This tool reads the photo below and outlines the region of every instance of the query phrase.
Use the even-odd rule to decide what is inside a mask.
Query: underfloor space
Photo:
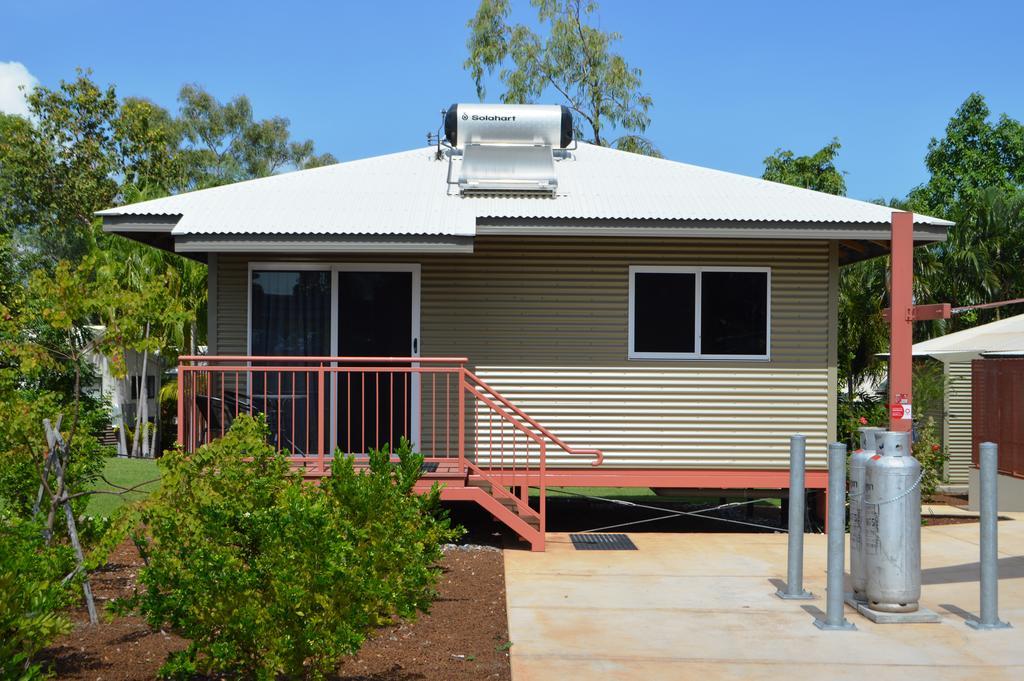
[[[1016,626],[1010,630],[977,632],[964,625],[964,618],[978,609],[978,524],[965,524],[922,527],[923,572],[923,605],[943,615],[941,624],[876,625],[848,610],[846,616],[859,628],[853,632],[824,632],[813,626],[813,620],[824,608],[826,536],[806,535],[805,586],[818,597],[811,601],[783,601],[772,595],[785,576],[786,534],[630,533],[637,551],[576,551],[565,533],[548,533],[546,552],[505,551],[505,562],[513,677],[515,681],[576,678],[655,679],[789,679],[956,680],[1012,681],[1024,678],[1024,514],[1003,514],[1009,517],[1000,524],[1000,617]]]

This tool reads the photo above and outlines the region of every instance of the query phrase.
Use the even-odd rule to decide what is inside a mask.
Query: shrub
[[[34,660],[37,654],[57,636],[71,630],[71,621],[60,611],[72,602],[74,579],[63,585],[60,580],[73,569],[73,558],[67,546],[46,547],[42,539],[40,525],[8,515],[0,518],[0,678],[27,681],[46,677],[45,671]]]
[[[937,490],[938,486],[945,481],[945,465],[948,455],[939,442],[933,417],[927,417],[923,422],[919,422],[916,429],[916,439],[912,447],[913,454],[922,467],[921,492],[922,498],[931,497]]]
[[[423,460],[404,441],[398,450],[399,464],[392,467],[387,450],[371,453],[369,471],[355,472],[351,458],[336,459],[332,477],[319,486],[303,483],[284,457],[266,443],[268,430],[262,419],[237,418],[225,437],[189,455],[173,450],[160,459],[162,487],[143,505],[144,547],[149,562],[138,579],[145,588],[133,601],[153,626],[171,626],[192,641],[188,649],[170,657],[161,672],[168,676],[188,676],[197,672],[271,679],[284,675],[320,677],[334,669],[342,656],[355,652],[373,627],[393,617],[410,617],[427,608],[434,594],[442,543],[458,534],[435,509],[440,491],[421,497],[412,492]]]
[[[840,394],[838,400],[838,441],[846,443],[850,451],[857,449],[860,443],[859,428],[863,426],[888,426],[888,412],[883,400],[872,394],[858,394],[852,402],[845,394]]]
[[[39,468],[47,448],[42,420],[62,413],[66,414],[62,430],[67,431],[73,421],[72,411],[56,393],[27,390],[8,391],[0,390],[0,412],[4,419],[4,427],[0,429],[0,508],[6,508],[23,518],[29,518],[38,491],[40,480]],[[78,491],[88,489],[101,475],[107,457],[113,451],[101,445],[95,434],[104,425],[106,417],[103,411],[83,403],[72,447],[70,463],[65,479],[69,490]],[[79,497],[72,502],[76,515],[83,514],[88,503],[88,497]],[[63,514],[58,516],[58,523],[63,524]],[[51,474],[50,482],[55,483],[55,476]]]

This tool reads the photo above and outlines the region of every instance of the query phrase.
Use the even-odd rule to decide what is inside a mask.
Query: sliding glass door
[[[338,272],[338,320],[337,333],[338,355],[345,357],[406,357],[413,354],[413,271],[381,271],[347,270]],[[412,439],[411,411],[413,390],[411,371],[366,371],[339,375],[337,410],[337,442],[345,452],[363,452],[389,444],[394,450],[402,436]],[[389,368],[400,369],[411,365],[388,363]]]
[[[380,264],[300,265],[284,263],[253,263],[250,268],[249,353],[254,356],[314,357],[319,356],[364,357],[412,357],[418,355],[419,311],[419,265]],[[414,441],[418,433],[419,378],[407,369],[411,364],[347,362],[350,371],[332,372],[326,387],[324,413],[318,411],[317,374],[300,370],[317,363],[289,362],[298,372],[253,372],[250,394],[254,410],[265,413],[277,445],[296,454],[314,454],[321,428],[325,443],[335,443],[344,453],[363,454],[371,447],[396,446],[402,435]],[[269,360],[254,360],[253,365],[280,366]],[[373,370],[383,366],[396,368],[391,371]]]

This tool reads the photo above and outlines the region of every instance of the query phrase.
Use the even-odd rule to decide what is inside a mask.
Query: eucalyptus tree
[[[469,21],[470,36],[467,43],[469,53],[463,67],[471,72],[481,102],[486,96],[486,77],[496,71],[504,89],[499,99],[505,103],[532,103],[544,96],[556,96],[572,110],[578,138],[597,144],[653,156],[661,155],[652,142],[642,135],[651,123],[649,112],[654,100],[642,90],[642,70],[629,65],[612,47],[623,38],[617,31],[606,32],[596,26],[598,5],[590,0],[531,0],[542,33],[527,25],[510,23],[511,6],[509,0],[481,0],[475,15]]]

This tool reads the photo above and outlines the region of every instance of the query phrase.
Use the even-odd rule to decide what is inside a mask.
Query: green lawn
[[[111,482],[124,487],[131,487],[148,480],[152,480],[159,477],[159,472],[155,461],[150,459],[109,458],[105,466],[105,476]],[[101,494],[91,496],[86,512],[90,515],[109,516],[124,503],[144,498],[156,487],[158,483],[154,483],[141,488],[137,491],[120,496]],[[93,489],[112,489],[100,479]]]

